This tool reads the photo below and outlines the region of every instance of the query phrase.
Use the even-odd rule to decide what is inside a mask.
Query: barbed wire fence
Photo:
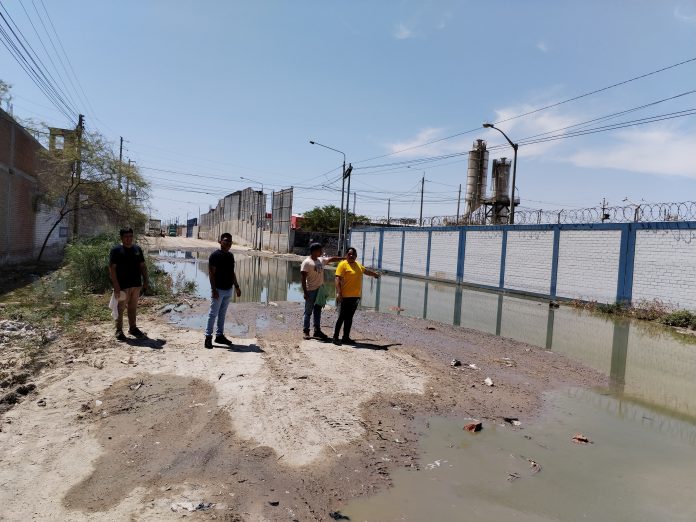
[[[579,224],[602,223],[657,222],[669,222],[696,221],[696,201],[683,202],[630,204],[623,206],[602,206],[572,209],[562,209],[550,210],[519,207],[515,209],[515,224],[525,225],[536,224]],[[371,220],[371,225],[405,226],[418,227],[472,225],[490,225],[502,223],[491,223],[484,207],[481,207],[470,215],[435,216],[423,218],[422,225],[418,218],[379,218]]]

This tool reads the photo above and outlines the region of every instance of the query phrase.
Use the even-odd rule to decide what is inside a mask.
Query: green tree
[[[142,177],[135,166],[121,164],[111,148],[110,144],[98,133],[83,133],[81,139],[77,139],[77,135],[66,138],[61,149],[48,150],[41,153],[41,167],[37,175],[39,194],[38,202],[57,210],[57,216],[44,239],[38,258],[40,261],[49,238],[57,226],[70,216],[78,212],[96,211],[106,216],[111,223],[128,223],[135,229],[143,229],[147,218],[140,205],[148,198],[149,185]],[[122,188],[128,186],[130,194],[126,194]]]
[[[330,233],[338,233],[341,213],[340,209],[334,205],[327,205],[320,207],[318,206],[311,210],[304,213],[304,220],[301,228],[311,231]],[[356,215],[349,213],[349,225],[362,224],[366,224],[370,222],[370,218],[366,216]]]

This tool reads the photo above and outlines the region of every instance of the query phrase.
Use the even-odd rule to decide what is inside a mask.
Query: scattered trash
[[[168,304],[166,305],[165,305],[159,309],[160,314],[166,314],[172,312],[176,307],[176,305],[172,304]]]
[[[542,469],[540,465],[535,461],[529,458],[527,460],[530,464],[531,469],[532,467],[532,473],[535,474],[541,471]]]
[[[123,364],[135,366],[139,365],[138,364],[134,359],[132,355],[126,360],[126,359],[121,360],[120,362]]]
[[[180,513],[184,511],[192,512],[197,511],[201,511],[209,509],[215,506],[215,503],[205,502],[185,502],[177,502],[170,505],[171,510],[175,512]]]
[[[329,517],[334,520],[350,520],[350,517],[344,515],[338,511],[334,511],[329,513]]]
[[[274,307],[278,307],[278,303],[274,302],[269,302],[268,305]]]
[[[461,361],[457,359],[453,359],[450,364],[451,367],[457,367],[462,365]]]
[[[521,423],[518,418],[508,417],[503,417],[504,422],[511,424],[514,426],[519,426],[522,424]]]
[[[171,311],[178,312],[183,312],[189,309],[190,307],[186,304],[182,303],[173,308],[173,310]]]
[[[436,328],[432,326],[428,326],[427,325],[426,330],[436,330]]]
[[[494,384],[491,378],[489,377],[488,377],[482,382],[488,386],[494,386]]]
[[[398,306],[389,306],[388,309],[390,311],[398,312],[405,311],[405,309]]]
[[[43,398],[38,401],[37,400],[37,405],[41,407],[45,407],[46,406],[46,402],[45,398]]]
[[[505,366],[510,367],[516,367],[517,363],[513,360],[507,357],[503,357],[505,358],[498,359],[494,359],[494,362],[496,362]]]
[[[218,380],[219,380],[226,374],[223,372],[219,375]]]
[[[468,367],[475,370],[479,370],[480,369],[476,364],[472,363],[468,364]]]
[[[274,507],[279,506],[279,501],[268,501],[269,505],[274,506]]]
[[[555,309],[560,307],[559,303],[555,301],[550,301],[549,304],[549,308],[553,308]]]
[[[463,429],[470,432],[477,432],[482,430],[482,422],[478,421],[474,421],[464,426]]]
[[[99,407],[104,403],[100,400],[96,400],[95,403],[96,406]]]
[[[578,444],[593,444],[593,443],[589,438],[584,435],[580,433],[576,433],[572,438],[572,441]]]
[[[130,389],[134,391],[137,391],[144,383],[143,381],[139,381],[139,382],[135,384],[130,386]]]

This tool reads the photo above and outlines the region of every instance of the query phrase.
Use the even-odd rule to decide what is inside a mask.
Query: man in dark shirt
[[[226,311],[234,288],[237,297],[242,296],[235,274],[235,261],[234,256],[230,251],[232,240],[231,234],[223,233],[219,239],[220,248],[211,254],[209,258],[209,278],[211,286],[211,302],[205,334],[204,348],[213,348],[212,332],[217,317],[217,325],[215,342],[230,346],[234,344],[224,336],[224,325]]]
[[[123,311],[127,308],[129,328],[129,333],[137,338],[142,338],[146,335],[138,329],[136,322],[137,304],[141,289],[146,290],[148,286],[147,270],[142,249],[138,246],[133,244],[133,228],[124,229],[120,230],[121,245],[114,246],[110,252],[109,269],[110,278],[114,289],[114,294],[118,302],[118,316],[116,320],[116,340],[125,341],[126,337],[123,332]],[[121,292],[125,293],[125,298],[121,296]]]

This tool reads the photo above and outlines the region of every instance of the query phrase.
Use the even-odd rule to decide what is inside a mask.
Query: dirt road
[[[355,325],[356,347],[301,340],[299,303],[270,305],[242,303],[230,306],[228,331],[247,332],[234,338],[234,348],[203,349],[201,331],[170,324],[171,319],[183,319],[153,312],[139,323],[150,339],[123,344],[113,340],[110,324],[90,325],[75,344],[55,344],[57,363],[33,381],[37,389],[2,417],[0,439],[0,520],[174,520],[186,514],[196,519],[241,520],[331,520],[346,499],[388,487],[394,467],[419,467],[417,448],[419,418],[437,415],[473,417],[488,422],[501,422],[502,416],[513,416],[530,423],[541,404],[541,392],[562,385],[595,385],[603,378],[558,355],[513,341],[427,321],[370,312],[358,312]],[[188,316],[204,314],[206,303],[200,300]],[[331,310],[323,315],[327,332],[335,316]],[[462,361],[462,366],[449,366],[453,357]],[[490,376],[495,386],[482,384]]]

